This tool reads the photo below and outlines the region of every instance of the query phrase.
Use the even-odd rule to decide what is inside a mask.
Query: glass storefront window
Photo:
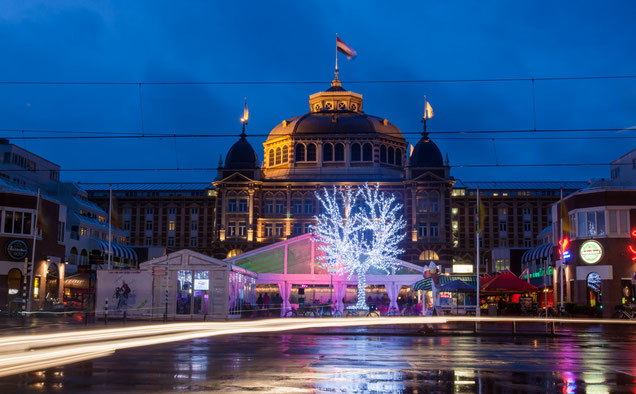
[[[597,211],[597,234],[600,235],[604,235],[606,234],[605,227],[605,211]]]
[[[186,270],[178,270],[177,273],[177,290],[176,295],[177,299],[176,312],[178,314],[191,314],[192,292],[192,271]]]

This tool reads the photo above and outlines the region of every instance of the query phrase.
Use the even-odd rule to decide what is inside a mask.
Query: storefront
[[[23,308],[24,276],[28,270],[26,262],[35,257],[34,264],[27,265],[33,273],[33,278],[28,278],[31,288],[31,311],[50,310],[55,306],[61,306],[65,270],[64,247],[59,241],[60,223],[67,212],[65,207],[55,200],[44,195],[40,195],[39,216],[35,241],[35,253],[33,253],[34,232],[36,228],[34,221],[38,199],[37,194],[29,191],[12,189],[0,182],[0,239],[0,312],[14,314]]]
[[[564,237],[569,237],[569,258],[564,261],[558,260],[555,268],[564,267],[564,295],[567,302],[572,302],[580,306],[591,308],[597,313],[607,317],[613,315],[615,306],[634,302],[634,281],[636,268],[636,190],[614,190],[603,188],[597,188],[593,185],[589,188],[573,194],[564,199]],[[552,212],[559,217],[559,204],[555,204]],[[554,289],[560,289],[560,282]],[[555,275],[556,280],[560,280],[559,275]]]

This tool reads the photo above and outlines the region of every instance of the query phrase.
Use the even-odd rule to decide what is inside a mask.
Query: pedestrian
[[[259,294],[259,295],[256,302],[258,306],[258,309],[262,309],[263,307],[263,298],[262,294]]]
[[[264,298],[263,296],[263,301],[264,309],[269,309],[270,305],[270,298],[268,294],[269,293],[265,293]]]

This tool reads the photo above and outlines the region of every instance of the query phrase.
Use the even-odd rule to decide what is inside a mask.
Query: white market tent
[[[241,310],[243,303],[254,304],[254,289],[256,274],[233,264],[193,251],[184,249],[140,264],[140,271],[153,271],[153,310],[160,312],[164,311],[166,288],[168,289],[168,318],[181,317],[193,318],[208,315],[212,318],[225,318]]]
[[[340,312],[344,309],[343,298],[345,294],[347,285],[357,285],[357,275],[352,275],[351,279],[346,275],[331,275],[326,268],[321,266],[317,257],[324,253],[319,250],[312,234],[308,233],[253,250],[225,259],[224,261],[243,268],[258,274],[256,284],[273,284],[278,286],[283,301],[281,314],[284,314],[290,307],[289,297],[293,285],[330,285],[333,278],[333,288],[336,302],[335,306]],[[388,273],[378,270],[370,270],[366,277],[366,285],[383,285],[390,300],[389,308],[397,308],[397,300],[399,292],[402,286],[409,286],[421,279],[425,268],[397,259],[398,267]]]

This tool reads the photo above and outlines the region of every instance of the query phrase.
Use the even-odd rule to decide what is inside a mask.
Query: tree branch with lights
[[[348,186],[343,188],[334,186],[331,191],[324,187],[322,194],[315,193],[322,206],[322,213],[316,216],[317,222],[312,230],[319,244],[318,248],[326,254],[317,257],[323,267],[333,267],[337,274],[348,274],[348,280],[355,274],[358,282],[357,302],[353,309],[368,309],[365,296],[366,282],[366,273],[373,268],[383,270],[389,273],[397,266],[396,258],[405,251],[398,246],[405,236],[404,230],[406,223],[401,214],[402,204],[397,201],[394,196],[380,191],[378,183],[371,187],[367,184],[356,190]]]

